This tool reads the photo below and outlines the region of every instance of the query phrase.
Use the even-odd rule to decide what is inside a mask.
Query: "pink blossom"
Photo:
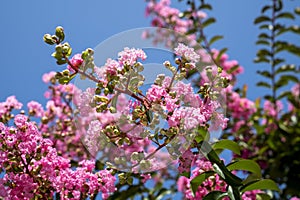
[[[77,69],[75,70],[79,69],[83,62],[83,59],[81,58],[81,54],[75,54],[70,60],[70,62],[72,66],[72,67],[69,65],[66,67],[72,72],[76,71],[74,70]]]
[[[178,169],[179,173],[190,172],[192,161],[193,161],[195,157],[191,151],[190,149],[189,149],[185,151],[179,159],[179,165]]]
[[[43,108],[41,104],[35,101],[30,101],[27,105],[27,106],[29,110],[29,112],[33,113],[34,116],[38,117],[42,117],[44,112]]]
[[[56,72],[52,71],[48,73],[45,73],[42,77],[43,82],[45,83],[49,83],[52,78],[54,78],[54,77],[56,74]]]
[[[28,119],[28,117],[24,115],[19,114],[15,116],[14,121],[15,125],[19,128],[23,127],[23,125],[24,127]]]
[[[142,182],[144,183],[148,182],[146,181],[151,179],[151,174],[142,174],[139,176],[143,177]]]
[[[137,61],[139,59],[145,60],[147,57],[144,51],[141,49],[130,48],[126,47],[123,51],[118,53],[118,58],[120,65],[124,66],[125,65],[130,65],[130,66],[134,65]]]
[[[264,103],[264,110],[268,116],[275,117],[277,117],[280,112],[281,110],[282,112],[283,106],[283,105],[281,101],[276,101],[276,105],[275,105],[271,102],[267,100]]]
[[[195,51],[194,49],[187,46],[181,43],[179,43],[179,45],[173,50],[175,50],[175,54],[178,56],[180,56],[189,61],[193,63],[195,63],[199,61],[200,57]]]

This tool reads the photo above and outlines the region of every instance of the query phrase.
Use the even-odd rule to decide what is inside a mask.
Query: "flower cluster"
[[[29,121],[27,115],[19,114],[14,117],[15,127],[6,126],[0,121],[0,133],[1,146],[0,151],[1,157],[0,164],[0,168],[5,170],[5,175],[1,179],[2,185],[0,196],[10,199],[18,199],[49,198],[54,195],[59,195],[63,198],[72,199],[81,199],[90,195],[94,195],[95,193],[102,192],[103,198],[107,198],[109,194],[115,191],[114,185],[115,179],[106,169],[95,173],[93,171],[95,163],[91,161],[81,161],[76,169],[71,168],[70,160],[58,155],[57,149],[53,148],[53,143],[51,140],[44,138],[35,123]]]

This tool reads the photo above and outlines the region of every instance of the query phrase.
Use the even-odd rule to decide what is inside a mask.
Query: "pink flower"
[[[142,182],[144,183],[148,182],[146,181],[151,179],[151,174],[142,174],[139,176],[143,177]]]
[[[75,70],[79,69],[83,62],[83,59],[81,58],[81,54],[76,54],[71,58],[70,63],[71,63],[73,67],[72,67],[69,65],[66,67],[72,72],[76,71],[74,70],[77,69]]]
[[[49,83],[52,78],[54,78],[54,77],[56,74],[56,72],[52,71],[48,73],[45,73],[42,77],[43,82],[45,83]]]
[[[192,161],[193,161],[195,157],[191,151],[190,149],[189,149],[185,151],[179,159],[179,165],[178,170],[180,173],[189,172],[190,172]]]
[[[267,100],[264,103],[264,110],[268,116],[275,117],[277,117],[280,112],[282,111],[283,107],[283,105],[281,101],[276,101],[276,105],[275,105],[271,102]]]
[[[200,57],[195,51],[193,48],[190,48],[185,45],[181,43],[179,43],[178,47],[175,48],[175,54],[178,56],[180,56],[189,61],[193,63],[195,63],[199,61]]]
[[[130,48],[126,47],[123,51],[118,53],[118,58],[120,65],[124,66],[125,65],[130,65],[130,66],[134,65],[137,61],[139,59],[145,60],[147,57],[144,51],[141,49]]]
[[[38,117],[42,117],[44,112],[43,108],[41,104],[35,101],[30,101],[27,105],[27,106],[29,110],[29,112],[32,112],[34,116]]]
[[[20,114],[19,114],[15,116],[14,121],[15,125],[19,128],[23,127],[23,125],[24,127],[28,119],[28,117],[24,115]]]

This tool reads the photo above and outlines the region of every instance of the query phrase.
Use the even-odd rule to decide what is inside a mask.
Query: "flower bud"
[[[57,29],[56,30],[55,35],[61,40],[59,41],[63,41],[65,37],[64,31],[63,27],[59,26],[55,28]]]
[[[48,45],[52,45],[56,43],[56,41],[52,38],[50,34],[45,34],[43,38],[45,43],[50,44]]]

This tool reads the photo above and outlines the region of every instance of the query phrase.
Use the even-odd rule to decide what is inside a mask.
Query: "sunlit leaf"
[[[272,190],[277,191],[279,192],[280,190],[276,183],[273,181],[269,179],[262,179],[264,180],[260,180],[252,183],[241,188],[241,192],[243,192],[255,190]]]
[[[199,175],[193,179],[192,180],[191,182],[190,182],[193,193],[195,193],[198,189],[198,188],[205,180],[211,176],[212,176],[216,173],[213,171],[209,171],[205,172]]]
[[[226,139],[222,139],[224,140],[221,140],[217,142],[213,145],[213,147],[215,150],[218,149],[228,149],[232,151],[236,154],[240,155],[240,149],[239,145],[235,142],[231,140]]]
[[[229,164],[227,167],[230,170],[241,170],[250,172],[260,177],[261,177],[261,171],[260,167],[256,162],[252,160],[243,159]]]

